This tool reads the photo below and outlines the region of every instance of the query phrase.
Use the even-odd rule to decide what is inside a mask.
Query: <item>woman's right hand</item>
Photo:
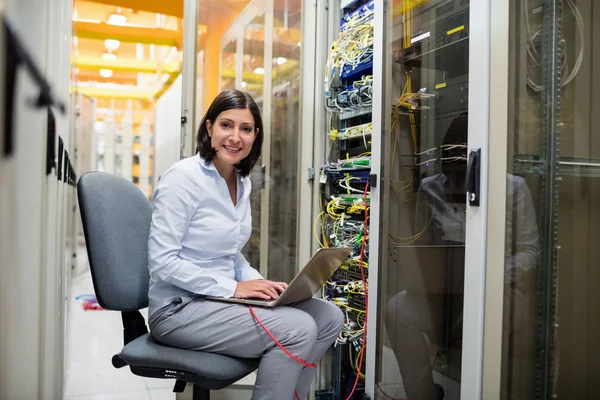
[[[281,292],[288,286],[285,283],[259,279],[260,280],[251,280],[243,282],[238,282],[235,290],[234,297],[243,299],[252,298],[258,298],[267,300],[276,299],[280,293],[277,292]]]

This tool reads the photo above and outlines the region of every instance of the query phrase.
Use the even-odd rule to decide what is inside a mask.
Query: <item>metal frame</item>
[[[376,174],[376,187],[370,187],[370,208],[369,212],[370,226],[369,249],[377,249],[369,253],[368,299],[367,308],[367,322],[365,392],[370,398],[375,398],[375,392],[377,369],[377,346],[383,332],[378,330],[380,315],[378,307],[380,299],[380,293],[379,289],[381,265],[387,265],[388,247],[387,249],[389,204],[387,196],[382,200],[381,195],[384,187],[388,187],[390,165],[381,161],[390,159],[390,146],[385,145],[385,141],[390,137],[391,117],[390,107],[391,89],[387,83],[391,81],[391,34],[392,20],[390,10],[390,0],[375,4],[373,48],[373,54],[382,56],[373,57],[373,77],[381,77],[373,80],[372,132],[371,141],[371,174]],[[384,185],[382,177],[386,180]]]
[[[324,10],[323,3],[319,4],[311,0],[303,0],[302,11],[302,37],[300,85],[301,89],[300,120],[299,132],[313,133],[315,134],[301,134],[299,140],[299,156],[297,196],[297,230],[296,234],[298,249],[298,267],[307,263],[317,246],[316,242],[312,233],[312,221],[317,217],[313,213],[315,187],[318,183],[314,176],[316,170],[313,158],[315,153],[314,148],[317,141],[315,137],[320,130],[317,121],[323,121],[316,116],[323,113],[322,96],[318,96],[320,87],[319,72],[324,65],[322,61],[325,51],[323,42],[316,40],[327,27],[322,20]],[[301,199],[313,199],[312,203]],[[309,51],[305,50],[309,44]],[[318,206],[318,197],[315,202]],[[314,85],[309,84],[314,81]],[[318,195],[318,185],[316,191]]]
[[[546,399],[554,396],[553,382],[555,369],[553,357],[555,342],[556,290],[558,257],[557,250],[558,193],[559,169],[558,148],[561,76],[559,59],[563,50],[563,45],[560,39],[562,24],[562,0],[547,0],[543,3],[544,7],[542,25],[542,87],[541,98],[542,138],[540,159],[545,167],[542,177],[542,196],[540,200],[539,230],[542,244],[540,264],[543,268],[538,268],[538,292],[542,294],[538,298],[538,309],[542,313],[537,327],[538,349],[535,389],[535,398]]]
[[[180,158],[184,158],[193,155],[195,149],[194,142],[194,131],[196,126],[195,115],[196,86],[197,82],[196,76],[197,72],[197,45],[198,5],[198,0],[184,0],[183,33],[183,39],[182,52],[183,56],[182,69],[181,131],[180,138]]]
[[[461,398],[479,398],[492,399],[500,397],[504,283],[504,250],[506,226],[506,182],[507,172],[509,61],[509,0],[488,0],[480,2],[472,2],[470,12],[470,71],[469,88],[477,88],[469,92],[469,149],[481,148],[482,159],[481,174],[481,188],[482,202],[479,208],[470,207],[467,216],[467,228],[465,270],[463,348],[461,380]]]
[[[490,32],[492,0],[474,2],[470,3],[469,21],[470,25],[469,44],[469,89],[478,88],[469,92],[469,123],[468,146],[470,150],[481,148],[481,207],[468,207],[465,249],[465,274],[463,312],[464,316],[461,379],[461,398],[482,399],[483,360],[485,304],[486,266],[486,249],[489,238],[488,225],[488,202],[491,197],[488,191],[489,178],[488,174],[489,150],[490,78],[491,36]],[[505,223],[503,219],[500,225],[504,229]],[[499,239],[504,240],[504,234]]]
[[[260,242],[260,271],[263,276],[268,276],[269,246],[269,238],[270,232],[269,228],[270,212],[269,213],[270,201],[271,181],[269,178],[271,174],[271,138],[272,116],[272,94],[273,26],[274,0],[264,2],[262,10],[265,14],[264,55],[263,104],[262,117],[267,123],[263,125],[264,137],[262,157],[265,173],[265,186],[261,195],[261,219]],[[242,47],[244,43],[242,40]]]
[[[312,95],[314,103],[313,144],[312,155],[312,163],[311,167],[315,174],[315,177],[312,182],[312,209],[311,224],[321,212],[320,203],[320,182],[316,174],[326,158],[328,147],[328,140],[326,134],[329,128],[329,123],[324,101],[324,85],[323,78],[325,74],[325,67],[329,52],[329,45],[336,38],[338,31],[334,16],[339,15],[339,0],[328,0],[324,1],[315,1],[317,9],[316,8],[315,54],[315,73],[316,77]],[[311,244],[310,253],[313,254],[319,247],[315,237],[311,235]],[[326,38],[326,40],[317,40],[316,38]],[[306,255],[307,259],[311,255]]]

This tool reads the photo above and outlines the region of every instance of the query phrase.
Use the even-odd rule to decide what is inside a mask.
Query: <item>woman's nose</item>
[[[234,129],[234,130],[230,138],[231,140],[235,142],[239,142],[241,138],[239,129]]]

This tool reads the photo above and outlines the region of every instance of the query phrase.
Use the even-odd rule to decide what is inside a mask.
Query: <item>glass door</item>
[[[266,257],[268,246],[265,236],[268,232],[265,228],[268,224],[268,220],[264,221],[268,216],[264,211],[264,207],[266,183],[266,173],[265,158],[269,154],[268,131],[269,120],[265,114],[265,59],[264,55],[265,49],[265,12],[263,8],[256,13],[245,12],[242,16],[245,20],[242,24],[241,55],[241,75],[238,89],[249,93],[255,100],[260,110],[263,121],[263,126],[265,137],[261,157],[251,172],[250,177],[252,181],[251,207],[252,213],[252,235],[245,249],[247,258],[251,265],[261,270],[261,274],[266,277]]]
[[[221,65],[220,70],[220,91],[231,89],[235,89],[236,85],[236,64],[237,42],[236,38],[232,38],[226,41],[225,45],[221,48],[221,57],[220,61]]]
[[[269,243],[268,258],[269,268],[268,276],[271,280],[290,282],[295,275],[298,266],[297,231],[298,174],[300,139],[300,84],[302,0],[274,0],[272,39],[271,109],[270,167],[269,172],[270,187],[269,196]]]
[[[467,232],[470,228],[467,216],[472,212],[467,202],[466,184],[469,137],[469,63],[470,13],[469,0],[432,0],[428,1],[391,1],[388,13],[382,20],[391,29],[375,29],[375,54],[383,54],[381,90],[384,106],[374,105],[374,109],[391,110],[374,119],[373,131],[383,131],[381,167],[384,186],[381,191],[381,249],[377,277],[370,273],[369,292],[378,294],[374,303],[378,320],[369,325],[369,332],[377,332],[375,348],[366,352],[374,354],[375,373],[372,390],[376,399],[402,398],[409,399],[460,399],[463,358],[463,335],[466,252]],[[376,127],[377,120],[381,121],[382,127]],[[374,78],[379,83],[375,67]]]
[[[509,84],[507,129],[506,192],[504,276],[502,293],[500,397],[504,399],[596,398],[596,381],[600,375],[600,353],[594,344],[600,332],[600,313],[594,310],[600,299],[600,294],[595,285],[600,279],[599,269],[600,253],[596,240],[600,237],[600,142],[597,134],[600,78],[597,65],[600,47],[600,3],[589,0],[510,0],[509,5],[508,80]]]
[[[221,89],[233,87],[251,94],[260,108],[263,121],[264,139],[261,157],[250,176],[253,186],[251,201],[253,231],[244,253],[251,265],[259,270],[266,278],[290,282],[296,274],[298,257],[296,228],[297,208],[298,167],[300,120],[301,30],[302,0],[256,0],[249,3],[225,35],[222,45]]]

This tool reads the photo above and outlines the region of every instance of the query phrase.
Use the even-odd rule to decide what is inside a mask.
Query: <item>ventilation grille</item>
[[[454,9],[454,1],[450,1],[445,4],[440,6],[436,9],[436,17],[442,17],[443,15],[453,11]]]

